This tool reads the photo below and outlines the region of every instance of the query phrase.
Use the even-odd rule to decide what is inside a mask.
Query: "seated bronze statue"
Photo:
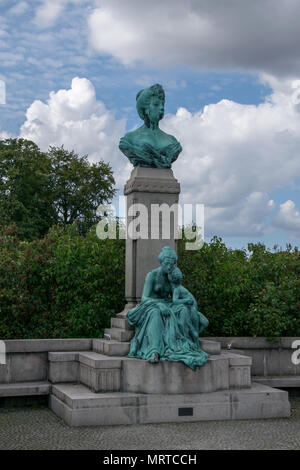
[[[141,166],[139,167],[171,168],[172,164],[177,158],[182,149],[180,144],[175,137],[166,133],[159,128],[159,121],[163,118],[164,114],[165,93],[161,85],[157,84],[138,92],[136,99],[136,106],[139,115],[145,124],[133,131],[128,133],[120,140],[119,147],[122,152],[126,155],[134,167]]]
[[[186,288],[181,285],[181,272],[175,265],[177,261],[177,255],[171,247],[165,246],[159,256],[160,266],[147,274],[144,286],[141,304],[128,311],[127,316],[129,324],[136,327],[135,335],[131,342],[129,356],[147,360],[152,363],[156,363],[160,361],[181,361],[193,369],[206,363],[210,355],[201,350],[200,345],[199,333],[208,325],[208,320],[197,309],[196,301]]]

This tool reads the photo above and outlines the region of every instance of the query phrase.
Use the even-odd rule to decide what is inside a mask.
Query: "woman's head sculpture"
[[[177,262],[178,258],[175,252],[171,247],[167,246],[166,246],[164,247],[163,247],[158,257],[159,262],[161,265],[163,271],[167,273],[170,273],[174,268],[174,266]]]
[[[144,121],[146,126],[149,127],[150,123],[150,109],[153,102],[158,108],[158,120],[162,119],[164,115],[165,94],[161,85],[156,84],[148,88],[139,91],[136,97],[136,107],[140,118]]]

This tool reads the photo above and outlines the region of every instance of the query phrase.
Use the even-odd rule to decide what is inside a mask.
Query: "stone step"
[[[70,408],[77,409],[84,407],[94,408],[119,405],[123,399],[126,406],[135,405],[137,404],[137,394],[116,392],[108,393],[96,393],[91,391],[85,386],[81,384],[59,384],[52,387],[52,394],[68,405]]]
[[[51,351],[55,352],[58,351],[81,351],[90,350],[92,343],[92,339],[81,339],[77,338],[75,339],[34,339],[10,340],[4,341],[6,346],[6,353],[28,353],[45,352],[47,353]]]
[[[48,355],[48,360],[52,362],[63,362],[78,361],[79,353],[83,352],[81,351],[64,351],[60,352],[49,352]],[[87,351],[82,351],[85,352]]]
[[[224,350],[222,350],[222,356],[229,359],[229,362],[230,366],[249,366],[249,368],[252,364],[252,357],[235,353],[236,352],[231,352]]]
[[[240,390],[229,390],[210,393],[190,394],[175,394],[171,395],[163,394],[111,393],[93,393],[83,385],[60,384],[52,386],[52,390],[49,403],[50,409],[70,426],[77,426],[139,424],[177,422],[188,422],[218,420],[255,419],[290,417],[290,405],[288,399],[288,393],[259,384],[254,384],[250,389]]]
[[[121,377],[121,359],[119,358],[109,357],[92,351],[92,352],[79,353],[79,381],[90,388],[93,392],[109,392],[120,391]]]
[[[80,426],[85,425],[89,426],[96,425],[124,425],[137,423],[137,412],[138,410],[136,394],[119,393],[115,392],[97,393],[91,391],[85,386],[81,384],[74,385],[64,384],[60,384],[53,387],[49,402],[50,409],[70,426]]]
[[[263,377],[257,376],[252,376],[252,381],[257,383],[276,388],[300,388],[300,376],[298,375],[286,375],[284,376],[267,376]]]
[[[108,341],[110,340],[100,339],[94,339],[93,342],[93,350],[96,352],[109,356],[126,356],[129,352],[130,346],[130,342],[122,342],[114,340]]]
[[[134,330],[134,328],[133,327],[129,325],[127,318],[113,317],[115,318],[111,318],[111,328],[119,328],[125,330]]]
[[[49,364],[48,371],[48,377],[51,383],[69,382],[73,383],[78,381],[79,369],[79,351],[65,351],[61,352],[49,352],[48,355]]]
[[[53,352],[49,353],[49,380],[53,383],[75,383],[80,382],[86,385],[96,392],[101,391],[118,391],[120,388],[120,380],[121,358],[111,357],[99,353],[95,351],[86,351],[84,352],[78,351],[76,352]]]
[[[41,381],[39,382],[25,382],[4,384],[0,384],[0,397],[6,397],[27,396],[48,395],[51,390],[51,384],[46,381]]]
[[[109,337],[113,340],[116,340],[122,342],[126,342],[130,341],[133,337],[134,335],[134,331],[130,330],[124,330],[120,328],[112,328],[108,329],[105,329],[105,334],[111,336]]]
[[[98,353],[94,351],[89,351],[87,352],[79,353],[79,362],[92,368],[96,369],[100,368],[101,369],[121,368],[121,359],[119,358],[109,357],[105,355]]]

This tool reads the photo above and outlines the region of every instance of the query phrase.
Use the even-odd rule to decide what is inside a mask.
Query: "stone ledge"
[[[48,355],[48,360],[51,362],[63,362],[78,361],[79,353],[78,351],[67,352],[63,351],[65,352],[49,352]]]
[[[131,326],[128,321],[126,317],[125,318],[116,316],[116,317],[111,318],[111,328],[118,328],[126,330],[134,330],[134,327]]]
[[[73,385],[69,384],[57,384],[52,387],[52,394],[54,395],[73,409],[86,408],[123,406],[135,406],[139,404],[139,395],[130,393],[110,392],[100,393],[96,393],[92,391],[86,386],[83,384],[77,384]],[[142,403],[145,403],[142,396],[140,396]]]
[[[19,339],[21,340],[4,340],[6,347],[6,353],[19,353],[42,352],[70,351],[86,351],[92,349],[92,339],[23,339],[25,340]]]
[[[132,330],[126,330],[119,328],[114,328],[116,327],[112,328],[105,329],[105,334],[108,334],[111,338],[112,340],[116,340],[122,342],[126,342],[130,341],[133,337],[134,335],[134,331]]]
[[[0,384],[0,397],[26,396],[43,395],[48,395],[51,390],[51,383],[44,381],[40,382],[26,382],[20,383]]]
[[[96,352],[109,356],[126,356],[129,352],[130,346],[130,342],[122,342],[114,340],[96,339],[94,340],[93,341],[93,350]]]
[[[138,407],[132,406],[125,407],[122,406],[94,408],[87,408],[73,409],[60,400],[55,395],[50,395],[49,404],[50,409],[58,416],[63,419],[64,422],[70,426],[78,426],[121,425],[126,425],[135,424],[137,421],[137,417]]]
[[[229,359],[229,365],[232,366],[237,366],[246,365],[251,366],[252,364],[252,358],[248,356],[240,354],[235,353],[235,351],[230,352],[225,350],[226,351],[222,351],[222,353],[225,357]]]
[[[79,362],[88,366],[95,369],[99,368],[101,369],[105,369],[120,368],[121,366],[121,358],[110,357],[92,351],[90,352],[79,353]]]
[[[132,172],[130,178],[124,187],[124,194],[127,195],[133,192],[143,192],[171,194],[180,194],[180,183],[176,179],[173,174],[172,169],[150,168],[140,167],[136,167]]]
[[[127,183],[124,189],[124,194],[127,195],[136,192],[162,193],[165,194],[180,194],[180,184],[175,181],[171,182],[167,179],[158,181],[154,179],[138,178],[136,180],[130,183]]]
[[[265,377],[253,376],[252,379],[254,382],[268,386],[276,388],[300,388],[300,377],[299,375],[291,376],[269,376]]]
[[[226,348],[228,343],[232,343],[232,349],[268,349],[280,349],[278,348],[287,349],[291,349],[291,344],[296,340],[300,340],[300,337],[279,337],[278,341],[272,342],[267,341],[266,337],[255,337],[257,338],[249,337],[204,337],[208,340],[217,341],[221,343],[222,348]]]

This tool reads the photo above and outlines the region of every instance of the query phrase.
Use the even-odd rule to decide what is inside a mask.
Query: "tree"
[[[63,148],[50,147],[49,152],[41,152],[37,145],[30,141],[22,139],[8,139],[0,142],[0,226],[6,226],[16,223],[18,236],[22,239],[29,240],[43,237],[52,225],[77,223],[80,232],[84,233],[97,221],[96,210],[99,204],[107,203],[115,193],[113,186],[115,182],[110,166],[102,161],[90,164],[86,155],[82,157]]]
[[[71,224],[76,222],[82,232],[86,232],[88,228],[97,222],[96,210],[99,205],[107,202],[114,196],[115,192],[113,186],[115,182],[113,176],[110,166],[102,161],[90,164],[86,156],[80,157],[72,151],[68,151],[62,147],[50,147],[48,154],[51,164],[50,183],[53,196],[53,204],[55,215],[55,223]]]
[[[49,173],[51,169],[49,158],[46,154],[40,151],[37,145],[30,141],[22,139],[8,139],[0,142],[0,222],[2,226],[16,223],[18,236],[22,239],[31,239],[40,237],[44,235],[52,224],[54,220],[51,205],[49,201],[51,197],[49,183]]]

